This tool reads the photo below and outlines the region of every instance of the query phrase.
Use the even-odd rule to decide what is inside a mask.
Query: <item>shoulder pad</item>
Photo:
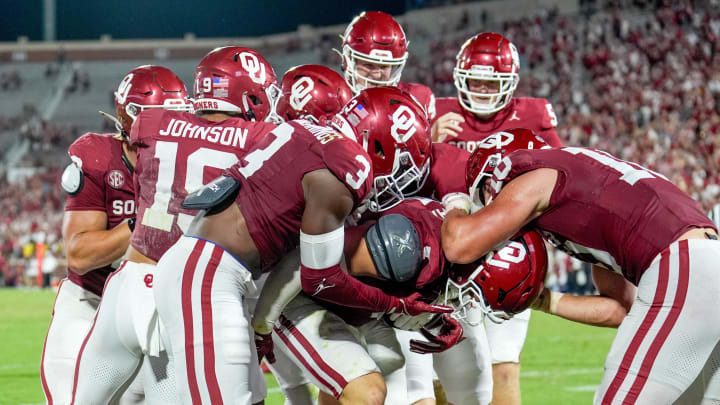
[[[412,222],[404,216],[399,214],[390,214],[383,216],[366,231],[365,239],[373,261],[378,272],[385,279],[397,282],[405,282],[414,278],[418,273],[422,259],[422,252],[420,238]]]
[[[68,195],[73,196],[77,195],[81,191],[83,187],[84,181],[84,175],[81,169],[73,162],[68,165],[63,172],[61,179],[61,185],[63,189]]]
[[[237,180],[231,177],[225,176],[221,176],[197,190],[188,195],[181,204],[182,208],[192,210],[208,210],[207,216],[215,213],[220,212],[232,203],[240,188],[241,183]]]

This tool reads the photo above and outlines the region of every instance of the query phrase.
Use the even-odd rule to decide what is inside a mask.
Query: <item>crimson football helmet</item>
[[[342,46],[342,66],[345,78],[351,88],[356,94],[365,88],[373,86],[396,86],[400,80],[401,74],[408,57],[407,47],[408,43],[403,29],[391,15],[378,11],[371,11],[362,13],[353,19],[341,37],[343,41]],[[391,71],[388,80],[373,79],[362,75],[357,70],[357,61],[387,66]]]
[[[542,236],[534,230],[521,233],[481,259],[469,264],[453,264],[450,270],[445,293],[445,303],[453,306],[455,310],[454,317],[463,318],[470,309],[478,305],[492,322],[499,323],[528,308],[543,290],[545,277],[547,272],[548,258],[546,249]]]
[[[116,117],[100,112],[105,116],[114,121],[121,137],[125,138],[129,136],[131,126],[137,116],[145,108],[161,108],[172,110],[192,112],[192,105],[189,100],[186,88],[182,80],[170,70],[164,67],[151,65],[144,65],[131,70],[123,79],[114,93]]]
[[[284,120],[292,120],[302,118],[312,121],[316,124],[324,126],[331,120],[333,115],[339,112],[346,103],[353,97],[353,93],[341,75],[333,70],[324,66],[307,64],[294,67],[286,72],[281,82],[282,96],[278,103],[278,113]]]
[[[419,192],[426,180],[430,169],[431,140],[430,129],[425,110],[412,95],[395,87],[385,87],[367,88],[352,99],[333,120],[333,126],[347,136],[357,140],[363,147],[371,158],[374,176],[373,187],[368,208],[373,211],[383,211],[396,205],[405,198]]]
[[[494,114],[507,106],[519,82],[519,56],[516,48],[508,39],[497,33],[481,33],[467,40],[462,46],[456,58],[456,66],[453,71],[454,83],[458,91],[458,98],[462,107],[471,112],[482,116]],[[497,92],[474,92],[470,90],[468,80],[478,80],[498,83]]]
[[[270,63],[255,50],[246,47],[228,46],[215,49],[206,55],[200,62],[195,71],[194,107],[196,111],[216,111],[242,115],[246,120],[251,121],[281,122],[276,113],[276,108],[280,93],[274,71]]]
[[[475,204],[481,207],[485,205],[481,187],[484,179],[491,177],[495,169],[506,155],[514,151],[522,149],[547,149],[551,148],[549,144],[531,130],[522,128],[515,128],[498,132],[490,135],[477,143],[477,147],[468,160],[466,167],[466,184],[469,193]]]

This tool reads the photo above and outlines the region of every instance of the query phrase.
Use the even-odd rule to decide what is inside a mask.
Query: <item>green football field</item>
[[[529,332],[522,358],[521,385],[524,404],[587,404],[592,402],[593,392],[601,378],[604,357],[615,334],[615,329],[587,327],[535,312],[532,318]],[[0,289],[0,405],[33,404],[44,403],[39,374],[41,353],[54,299],[54,291]],[[283,403],[283,398],[272,377],[268,375],[269,394],[266,404],[274,405]]]

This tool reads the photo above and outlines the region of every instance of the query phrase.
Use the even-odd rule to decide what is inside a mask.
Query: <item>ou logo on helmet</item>
[[[248,72],[250,77],[252,81],[258,84],[264,84],[265,80],[265,66],[258,60],[257,56],[251,53],[247,52],[243,52],[239,54],[239,59],[242,67]]]
[[[476,143],[477,148],[488,149],[493,149],[495,148],[500,149],[503,147],[508,145],[513,142],[515,138],[514,134],[507,132],[502,131],[491,135]]]
[[[131,82],[135,74],[130,73],[121,81],[115,94],[118,104],[125,104],[127,97],[132,86]]]
[[[402,105],[396,109],[392,116],[391,136],[399,143],[404,143],[416,132],[416,128],[414,126],[416,122],[416,117],[412,110],[407,105]]]
[[[291,95],[289,101],[292,108],[298,111],[302,110],[305,106],[312,98],[311,92],[314,88],[314,83],[312,79],[306,76],[307,77],[303,77],[292,85],[291,90]]]

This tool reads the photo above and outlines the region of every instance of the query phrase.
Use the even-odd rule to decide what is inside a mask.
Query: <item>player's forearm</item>
[[[65,241],[66,254],[69,267],[78,274],[84,274],[92,270],[106,266],[121,258],[128,248],[131,233],[127,223],[123,223],[110,230],[80,232],[73,235]]]
[[[468,263],[475,259],[471,249],[465,244],[470,240],[467,237],[467,227],[463,219],[468,215],[460,209],[448,211],[441,228],[441,232],[443,251],[449,261],[455,263]]]
[[[603,296],[575,296],[567,294],[563,294],[557,302],[556,307],[553,311],[545,311],[553,314],[568,320],[594,326],[609,327],[617,328],[620,324],[627,314],[625,307],[615,299]]]
[[[302,288],[305,293],[316,298],[340,305],[350,307],[369,310],[375,312],[386,312],[393,307],[393,298],[379,289],[361,282],[343,271],[339,265],[324,269],[313,269],[305,267],[301,269]]]

